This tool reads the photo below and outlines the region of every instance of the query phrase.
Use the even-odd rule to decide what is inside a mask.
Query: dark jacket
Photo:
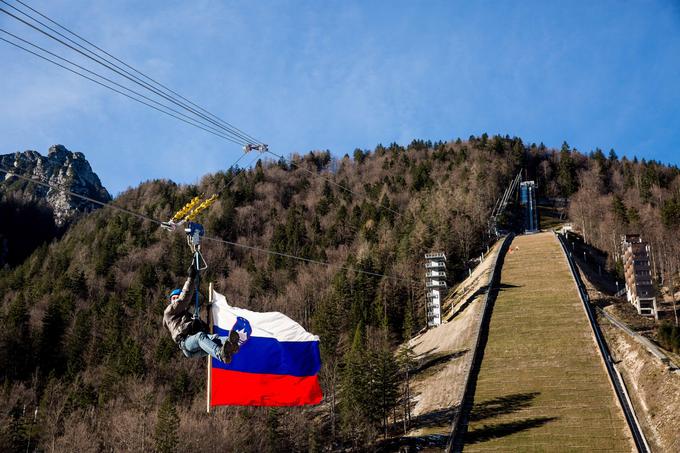
[[[192,300],[193,291],[189,291],[193,285],[193,281],[190,276],[186,281],[178,298],[173,302],[168,305],[164,311],[163,320],[163,324],[170,332],[172,339],[178,344],[183,338],[192,333],[193,326],[192,315],[189,310]]]

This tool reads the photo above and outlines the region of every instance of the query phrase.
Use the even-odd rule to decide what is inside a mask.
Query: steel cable
[[[162,92],[125,70],[112,63],[79,44],[36,19],[9,4],[4,0],[0,0],[2,2],[50,30],[60,35],[82,49],[92,54],[92,56],[71,45],[31,23],[0,7],[0,11],[33,29],[89,59],[105,67],[115,73],[153,93],[205,120],[224,130],[226,134],[233,136],[235,141],[237,139],[239,144],[253,144],[247,139],[212,119],[170,96]]]
[[[414,280],[402,277],[367,271],[351,267],[338,265],[327,262],[274,251],[259,247],[242,244],[204,235],[203,239],[244,249],[292,259],[312,264],[323,265],[329,267],[336,266],[341,269],[383,278],[399,281],[406,281],[410,282]],[[159,220],[114,204],[110,202],[106,203],[83,195],[53,184],[25,176],[17,173],[0,165],[0,171],[19,178],[28,182],[33,183],[61,191],[71,196],[85,200],[104,207],[108,207],[159,225],[164,223]]]
[[[226,121],[208,111],[161,83],[126,63],[93,43],[85,38],[66,27],[62,25],[40,12],[20,0],[15,0],[15,1],[62,29],[101,52],[138,74],[169,92],[184,100],[193,106],[216,119],[232,129],[241,133],[245,136],[249,138],[255,143],[264,144],[227,121]]]
[[[244,144],[226,135],[221,131],[186,115],[166,105],[152,99],[142,94],[94,72],[39,46],[4,30],[0,28],[0,31],[9,35],[38,49],[87,72],[132,93],[157,105],[163,108],[156,107],[121,91],[71,68],[65,66],[49,58],[39,54],[16,43],[0,37],[1,40],[20,49],[77,75],[108,89],[174,118],[238,145]],[[162,109],[164,108],[176,114],[172,114]]]

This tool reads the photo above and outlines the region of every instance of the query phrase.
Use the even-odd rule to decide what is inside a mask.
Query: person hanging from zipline
[[[191,304],[191,288],[198,272],[193,262],[188,271],[189,275],[182,289],[174,289],[169,295],[169,300],[163,316],[163,324],[169,331],[173,340],[177,343],[185,356],[190,358],[210,356],[227,364],[231,362],[233,355],[237,353],[241,345],[246,342],[252,332],[251,324],[244,318],[238,317],[234,325],[228,335],[223,337],[209,333],[208,325],[199,318],[198,313],[191,313],[189,308]]]

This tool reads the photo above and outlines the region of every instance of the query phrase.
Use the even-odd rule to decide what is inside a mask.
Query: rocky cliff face
[[[35,151],[18,152],[11,154],[0,155],[0,166],[8,169],[12,169],[18,173],[52,184],[99,201],[106,202],[110,201],[111,197],[107,190],[103,187],[99,179],[82,153],[69,151],[62,145],[55,145],[50,148],[46,157]],[[61,191],[31,183],[12,176],[0,170],[0,192],[12,193],[27,201],[37,201],[44,200],[52,208],[56,226],[63,226],[79,212],[87,212],[100,207],[96,204],[68,195]]]

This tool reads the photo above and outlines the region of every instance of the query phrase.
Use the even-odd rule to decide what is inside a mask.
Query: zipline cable
[[[202,239],[225,244],[250,250],[277,256],[294,259],[305,262],[315,264],[329,266],[338,266],[338,268],[345,270],[357,272],[373,276],[382,277],[399,281],[410,281],[413,279],[410,279],[362,270],[350,267],[336,265],[322,261],[274,251],[254,246],[250,246],[212,237],[207,237],[207,236]]]
[[[119,75],[182,108],[224,130],[227,134],[231,135],[242,144],[255,144],[237,132],[233,131],[221,124],[172,97],[162,92],[125,70],[97,55],[91,51],[31,16],[9,4],[4,0],[0,0],[2,2],[50,30],[60,35],[82,49],[90,53],[90,55],[71,45],[31,23],[0,7],[0,12],[4,13],[65,46],[87,58],[105,67]]]
[[[156,107],[118,90],[102,82],[95,80],[84,74],[71,68],[65,66],[51,59],[30,50],[18,44],[1,37],[1,40],[22,50],[51,63],[90,81],[156,110],[198,128],[224,139],[242,146],[242,142],[234,140],[233,138],[223,134],[223,132],[184,114],[181,112],[148,97],[143,94],[122,85],[116,82],[79,65],[50,51],[28,41],[0,28],[0,32],[4,33],[10,36],[59,59],[63,61],[119,87],[161,107]],[[161,109],[164,108],[176,114],[169,113]]]
[[[238,128],[208,111],[161,83],[126,63],[83,37],[45,15],[20,0],[14,0],[34,12],[63,30],[67,32],[101,52],[115,60],[160,87],[184,100],[193,106],[238,132],[251,139],[255,143],[264,144]]]
[[[58,34],[66,39],[97,57],[97,59],[93,58],[77,49],[73,47],[61,40],[40,29],[34,25],[29,23],[7,11],[1,8],[0,9],[3,12],[18,20],[42,33],[66,46],[88,58],[100,64],[130,80],[147,89],[149,89],[149,85],[145,82],[141,81],[136,77],[128,72],[124,70],[123,71],[128,74],[134,76],[134,80],[119,71],[106,64],[101,62],[98,58],[102,58],[91,51],[85,48],[79,44],[38,20],[33,17],[9,4],[4,0],[0,0],[0,2],[4,3],[11,7],[22,14],[28,17],[52,31]],[[404,214],[401,213],[385,205],[380,201],[374,202],[364,195],[359,194],[345,186],[329,178],[323,177],[323,176],[308,169],[303,166],[299,165],[290,158],[290,164],[312,175],[313,176],[318,177],[341,189],[358,197],[359,198],[365,198],[370,202],[392,213],[401,218],[404,218]],[[118,61],[119,60],[78,35],[72,32],[67,28],[62,26],[46,16],[20,1],[18,2],[35,12],[41,16],[80,39],[105,53]],[[188,108],[183,103],[178,104],[168,97],[159,92],[151,87],[151,91],[158,95],[160,95],[174,103],[186,109]],[[269,154],[280,159],[287,160],[281,155],[279,155],[267,150]],[[138,95],[142,96],[146,99],[150,99],[128,88],[123,88],[133,92]],[[119,86],[121,85],[111,81],[98,74],[96,75],[101,77]],[[176,113],[178,113],[177,111],[168,107],[163,104],[160,104]],[[195,110],[189,109],[192,113],[197,114]],[[208,130],[200,126],[196,126],[202,129],[209,132]],[[243,144],[237,141],[229,140],[235,143]],[[71,70],[71,72],[74,72],[79,75],[83,76],[83,75]],[[16,46],[25,50],[27,50],[20,46]],[[209,120],[213,123],[216,124],[215,121]],[[148,78],[148,77],[141,73],[141,75]],[[215,132],[210,132],[215,135],[217,135]],[[114,64],[117,68],[121,69],[121,68]],[[122,62],[122,63],[129,67],[130,66]],[[201,115],[202,119],[206,116]],[[69,61],[70,64],[76,64]],[[154,80],[149,78],[149,79],[156,83]],[[115,91],[120,93],[118,90],[113,90]],[[155,100],[151,102],[157,103]],[[48,59],[46,60],[55,63]],[[167,114],[167,112],[162,112]],[[203,126],[210,127],[206,125]],[[87,70],[88,72],[92,71]],[[15,45],[17,44],[11,43]],[[139,71],[135,71],[139,73]],[[183,116],[185,115],[179,114]],[[109,61],[106,62],[110,63]],[[139,100],[136,101],[140,102]]]
[[[160,91],[114,63],[95,53],[32,16],[8,3],[4,0],[0,0],[11,8],[30,19],[62,37],[90,54],[89,55],[34,25],[1,8],[0,11],[12,17],[39,32],[69,48],[79,53],[89,59],[105,67],[136,84],[171,102],[212,123],[244,141],[244,143],[250,143],[247,139],[237,132],[230,130],[226,127],[197,112],[176,99]]]
[[[341,269],[373,276],[399,281],[414,281],[412,279],[362,270],[355,268],[333,264],[328,262],[302,257],[295,255],[282,253],[259,247],[242,244],[208,236],[204,236],[203,239],[228,245],[235,247],[288,258],[304,262],[331,267],[335,266]],[[19,174],[0,165],[0,171],[19,178],[28,182],[61,191],[71,196],[85,200],[104,207],[108,207],[156,224],[163,225],[162,221],[153,218],[130,210],[114,204],[104,202],[76,193],[72,191],[56,185]]]
[[[94,58],[88,55],[32,24],[1,8],[0,11],[10,16],[56,41],[120,75],[131,81],[181,107],[195,115],[209,121],[217,126],[225,128],[226,132],[246,141],[245,144],[262,143],[256,139],[197,105],[163,85],[97,46],[91,42],[65,27],[21,1],[17,0],[20,4],[54,24],[89,45],[124,65],[165,90],[178,96],[215,119],[220,122],[225,124],[226,127],[200,113],[183,103],[176,100],[176,98],[166,95],[114,63],[88,49],[32,16],[8,3],[4,0],[0,0],[3,3],[51,31],[55,33],[94,56]],[[379,206],[401,218],[405,218],[403,214],[385,205],[381,201],[376,202],[371,200],[364,195],[359,194],[343,185],[299,165],[291,159],[290,163],[297,168],[322,179],[360,198],[365,198],[370,202]],[[100,75],[95,73],[96,75],[140,96],[157,104],[159,103],[135,91],[114,82]],[[203,127],[188,123],[206,131],[225,138],[222,136],[210,131]],[[186,116],[167,106],[159,104],[166,108],[185,117]],[[267,150],[271,155],[286,160],[283,156],[278,155]],[[92,72],[74,63],[69,61],[69,63],[79,67],[91,73]],[[64,68],[79,75],[84,76],[68,68]],[[243,144],[234,140],[229,140],[235,143]],[[134,100],[142,102],[137,99],[127,96]],[[51,53],[42,48],[40,49],[46,52]],[[202,123],[204,127],[211,127]],[[56,64],[56,63],[48,59],[46,60]],[[16,46],[22,49],[27,50],[20,46]],[[114,89],[117,93],[124,94]],[[36,55],[44,59],[46,58],[38,55]],[[161,110],[162,113],[169,113]],[[24,40],[13,35],[18,39]],[[102,62],[103,59],[106,63]]]
[[[110,202],[105,202],[80,194],[76,193],[68,189],[41,180],[37,180],[17,173],[2,166],[0,166],[0,171],[19,178],[28,182],[60,191],[74,197],[79,198],[104,207],[108,207],[125,213],[160,225],[162,222],[146,215],[135,212],[123,207],[113,204]]]

